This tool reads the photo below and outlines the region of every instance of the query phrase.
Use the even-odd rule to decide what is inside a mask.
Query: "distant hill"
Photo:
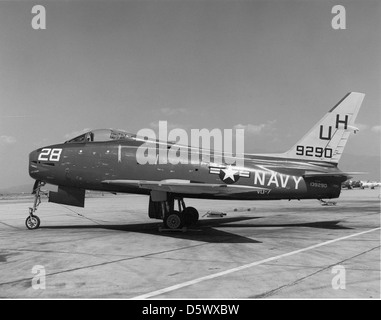
[[[20,194],[24,193],[27,194],[31,194],[32,192],[34,182],[32,180],[31,183],[23,185],[16,186],[12,186],[8,188],[4,189],[0,189],[0,194],[6,195],[7,194]],[[56,186],[48,185],[47,185],[42,188],[45,190],[54,191],[58,188]]]
[[[32,184],[28,184],[17,186],[13,186],[6,189],[0,189],[0,194],[6,194],[23,193],[30,193],[32,192],[33,184],[32,182]]]

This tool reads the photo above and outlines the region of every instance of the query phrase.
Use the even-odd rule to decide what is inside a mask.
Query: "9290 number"
[[[306,146],[298,145],[296,148],[296,155],[306,156],[322,158],[320,157],[331,158],[332,158],[333,152],[331,148],[324,148],[320,147]]]

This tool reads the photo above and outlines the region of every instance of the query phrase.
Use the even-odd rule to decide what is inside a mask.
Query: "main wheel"
[[[182,215],[179,211],[174,211],[169,214],[165,216],[164,221],[164,225],[169,229],[180,229],[183,227],[184,223],[183,213]]]
[[[39,228],[40,224],[40,220],[38,216],[34,215],[30,216],[29,215],[25,222],[27,228],[31,230]]]
[[[199,218],[199,214],[197,210],[193,207],[186,207],[182,212],[184,216],[185,224],[186,226],[190,226],[195,224],[197,223]]]

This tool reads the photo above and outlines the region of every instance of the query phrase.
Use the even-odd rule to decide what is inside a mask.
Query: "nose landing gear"
[[[40,224],[40,220],[38,216],[34,215],[33,214],[33,208],[29,208],[30,212],[30,214],[27,218],[25,222],[26,227],[30,230],[36,229],[39,228]]]
[[[37,180],[34,185],[32,194],[34,194],[34,202],[33,207],[29,207],[29,215],[26,220],[25,223],[26,227],[30,230],[33,230],[39,228],[40,224],[40,220],[38,216],[34,214],[41,202],[41,194],[45,194],[44,193],[41,189],[46,183],[42,181]]]

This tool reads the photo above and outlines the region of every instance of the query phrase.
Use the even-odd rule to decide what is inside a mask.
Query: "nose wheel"
[[[40,220],[38,216],[34,215],[31,213],[30,212],[30,216],[28,216],[25,222],[26,227],[30,230],[36,229],[39,228],[40,224]],[[32,208],[30,208],[30,211],[32,211]]]
[[[38,229],[40,225],[40,220],[38,216],[34,214],[37,210],[37,209],[41,202],[41,192],[43,195],[43,191],[41,189],[45,184],[45,182],[39,181],[37,180],[34,185],[32,194],[34,194],[34,202],[33,207],[29,207],[29,215],[26,220],[25,223],[26,227],[30,230]]]

